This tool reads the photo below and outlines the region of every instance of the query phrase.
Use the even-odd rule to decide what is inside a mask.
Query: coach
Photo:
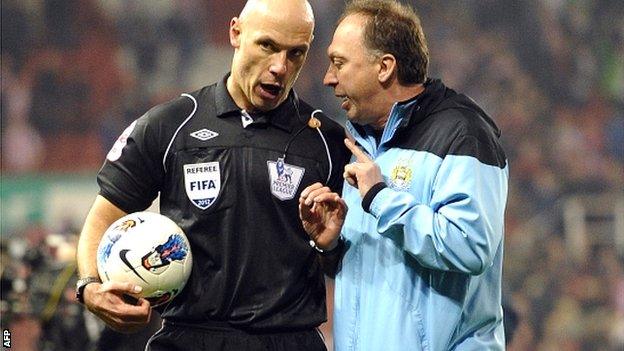
[[[499,130],[483,110],[467,97],[448,88],[440,81],[427,78],[428,50],[419,19],[411,8],[391,0],[365,0],[350,2],[340,21],[328,50],[330,64],[324,81],[341,99],[348,118],[347,128],[355,140],[345,142],[353,153],[352,162],[345,169],[344,200],[349,207],[341,233],[347,248],[337,274],[334,301],[334,338],[336,350],[379,350],[392,351],[415,350],[503,350],[505,345],[501,301],[501,280],[503,257],[503,220],[507,193],[508,165],[499,141]],[[302,191],[302,204],[338,198],[317,184]],[[323,223],[323,216],[317,216],[318,223]]]

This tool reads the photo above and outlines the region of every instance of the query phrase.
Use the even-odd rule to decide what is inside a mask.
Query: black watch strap
[[[93,283],[100,283],[102,282],[99,277],[86,277],[78,280],[76,286],[76,300],[82,304],[84,304],[84,290],[87,285]]]
[[[330,250],[324,250],[318,247],[314,241],[310,239],[310,246],[311,246],[322,256],[327,256],[334,255],[334,254],[342,252],[342,249],[344,245],[344,241],[341,236],[340,238],[339,236],[338,241],[338,242],[336,246]]]

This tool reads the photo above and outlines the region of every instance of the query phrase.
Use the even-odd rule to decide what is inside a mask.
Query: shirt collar
[[[214,96],[214,105],[216,108],[216,113],[217,117],[223,117],[227,116],[231,114],[240,114],[241,109],[237,106],[227,89],[226,83],[228,78],[230,74],[228,72],[224,78],[217,83]]]
[[[293,131],[295,127],[302,125],[305,121],[302,120],[303,116],[299,115],[300,111],[298,106],[299,100],[294,90],[291,90],[287,99],[275,109],[265,112],[249,113],[254,119],[254,124],[260,126],[264,124],[269,123],[279,128],[289,132]],[[237,106],[227,89],[226,83],[230,73],[227,73],[224,78],[217,83],[214,96],[215,100],[216,113],[217,117],[223,118],[231,116],[241,116],[241,108]]]

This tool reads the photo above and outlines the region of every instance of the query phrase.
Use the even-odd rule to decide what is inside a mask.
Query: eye
[[[271,51],[276,51],[276,49],[274,45],[269,41],[259,41],[258,44],[263,50],[273,52]]]
[[[290,55],[291,59],[300,59],[304,57],[306,52],[305,50],[301,49],[294,49],[289,52],[289,57]]]

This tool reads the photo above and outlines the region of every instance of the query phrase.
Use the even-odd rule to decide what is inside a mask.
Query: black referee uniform
[[[344,131],[341,126],[297,98],[293,90],[284,102],[273,111],[252,115],[237,107],[226,89],[226,79],[153,108],[127,128],[109,153],[97,177],[101,195],[128,213],[146,209],[160,192],[160,212],[177,222],[188,236],[193,254],[193,267],[190,278],[182,292],[170,303],[158,309],[164,319],[163,328],[152,337],[150,350],[208,350],[217,349],[240,350],[323,350],[324,346],[316,327],[326,320],[324,280],[316,251],[311,247],[298,215],[298,196],[306,186],[320,181],[336,191],[342,188],[342,171],[350,155],[343,144]]]

